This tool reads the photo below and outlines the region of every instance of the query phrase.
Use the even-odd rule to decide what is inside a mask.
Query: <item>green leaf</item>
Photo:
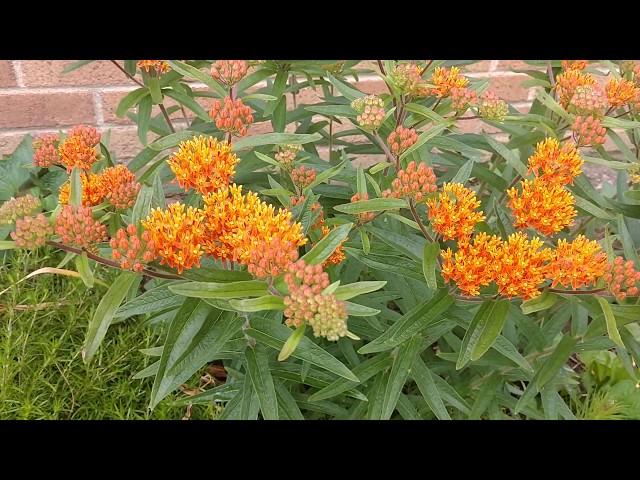
[[[404,235],[394,232],[389,229],[384,229],[371,226],[368,226],[367,229],[386,244],[395,249],[420,262],[422,262],[425,244],[426,244],[424,237],[412,234],[404,234]]]
[[[74,167],[71,173],[70,180],[70,189],[69,204],[75,207],[82,206],[82,191],[81,172],[78,167]]]
[[[347,313],[351,316],[360,316],[358,317],[367,316],[373,316],[379,314],[380,310],[346,301],[345,303],[347,308]]]
[[[379,290],[379,289],[384,287],[388,283],[385,281],[363,281],[345,285],[338,286],[334,293],[337,300],[348,300],[354,297]]]
[[[456,173],[456,174],[451,181],[453,183],[458,183],[465,184],[468,180],[470,176],[475,162],[474,159],[469,159]]]
[[[192,78],[198,80],[206,85],[210,88],[221,98],[227,97],[227,91],[216,81],[208,74],[195,67],[183,62],[172,60],[168,61],[168,62],[172,69],[183,76]]]
[[[81,60],[73,62],[65,67],[62,71],[63,75],[71,72],[83,66],[96,61],[97,60]]]
[[[149,76],[146,83],[150,93],[151,99],[154,104],[162,104],[163,100],[163,95],[160,86],[159,77]]]
[[[426,243],[423,250],[423,254],[422,267],[427,286],[431,289],[437,289],[436,270],[437,259],[440,253],[440,245],[436,242],[431,243]]]
[[[415,359],[419,352],[422,346],[420,335],[415,335],[406,342],[401,345],[394,357],[391,370],[389,374],[385,390],[382,404],[381,419],[390,419],[394,411],[403,387],[408,377]]]
[[[433,127],[431,129],[420,134],[417,141],[403,153],[400,157],[401,160],[414,153],[415,152],[430,140],[438,135],[448,128],[450,124],[441,124]]]
[[[598,218],[606,220],[613,220],[615,217],[611,214],[605,211],[599,207],[579,196],[575,195],[575,206]]]
[[[490,378],[484,382],[477,395],[474,403],[469,414],[469,419],[480,419],[484,412],[495,399],[497,393],[502,389],[501,387],[503,380],[501,376],[494,374]]]
[[[281,414],[280,416],[282,419],[299,420],[305,420],[299,408],[295,399],[281,381],[275,380],[274,381],[279,410]]]
[[[149,145],[148,148],[155,151],[161,151],[167,149],[172,148],[178,145],[182,142],[188,140],[197,135],[197,132],[187,130],[183,130],[166,136],[159,139]]]
[[[285,306],[282,297],[271,295],[266,295],[257,298],[245,299],[237,300],[239,299],[233,299],[229,300],[230,306],[239,311],[244,312],[253,312],[269,310],[284,310]]]
[[[456,367],[457,371],[467,364],[469,360],[477,360],[489,350],[500,333],[504,324],[509,306],[509,300],[486,300],[480,307],[473,319],[463,339]]]
[[[168,309],[179,307],[185,301],[184,297],[173,293],[169,289],[170,284],[164,284],[146,291],[120,307],[116,312],[114,317],[118,318],[157,312]]]
[[[284,361],[288,359],[295,350],[303,337],[307,324],[303,323],[295,329],[291,334],[284,344],[278,356],[278,361]]]
[[[330,257],[337,247],[347,238],[350,231],[353,226],[353,223],[346,223],[348,224],[341,225],[333,229],[323,238],[315,244],[313,248],[302,257],[307,265],[313,265],[320,264]]]
[[[451,418],[444,404],[440,393],[435,383],[431,372],[424,363],[422,359],[418,356],[415,360],[412,368],[411,375],[430,409],[436,416],[439,420],[450,420]]]
[[[361,213],[373,212],[387,210],[391,209],[408,208],[408,205],[405,199],[385,198],[376,198],[378,199],[363,200],[335,206],[333,208],[338,211],[344,213],[354,215]]]
[[[622,340],[617,326],[615,317],[610,304],[602,297],[596,297],[596,298],[601,307],[603,312],[607,330],[610,339],[620,347],[625,348]]]
[[[526,301],[521,304],[521,309],[523,314],[528,315],[532,313],[548,309],[552,306],[558,301],[560,297],[552,292],[544,291],[541,295]]]
[[[88,258],[86,252],[84,252],[80,255],[76,255],[76,266],[81,278],[83,282],[87,288],[92,288],[94,284],[95,280],[93,273],[90,267],[88,262]]]
[[[341,163],[337,165],[325,170],[317,175],[314,181],[310,185],[306,187],[306,191],[307,190],[311,189],[318,185],[325,182],[339,174],[343,170],[347,163],[346,157]]]
[[[239,140],[233,143],[233,147],[234,151],[265,145],[282,144],[305,144],[314,142],[323,138],[320,133],[308,134],[272,133],[268,133],[268,134],[258,135],[247,137]]]
[[[265,420],[278,420],[278,405],[274,383],[271,374],[266,353],[255,348],[247,347],[245,354],[247,368],[251,382],[256,393],[260,404],[260,409]]]
[[[135,203],[132,212],[131,223],[135,225],[139,225],[141,221],[147,218],[151,209],[151,203],[153,195],[153,187],[146,185],[142,185],[139,192]]]
[[[489,135],[483,135],[484,138],[494,151],[505,159],[509,165],[511,165],[521,177],[526,178],[528,170],[524,163],[520,160],[515,152],[509,149],[503,144],[494,139]]]
[[[327,73],[327,78],[332,85],[335,86],[339,93],[340,93],[351,102],[357,98],[364,97],[366,94],[355,89],[343,82],[339,80],[332,75]]]
[[[292,356],[299,359],[353,381],[359,382],[358,378],[340,361],[310,340],[309,338],[303,337]],[[278,351],[280,351],[291,334],[291,329],[283,325],[276,322],[272,318],[257,317],[249,319],[251,327],[244,332],[258,341]]]
[[[261,160],[267,163],[280,168],[281,164],[277,161],[266,155],[257,151],[253,151],[254,155]]]
[[[177,91],[173,89],[165,89],[164,92],[167,96],[176,100],[179,104],[183,105],[196,114],[196,116],[205,122],[210,122],[211,118],[201,105],[195,100],[187,95]]]
[[[87,333],[82,351],[82,357],[85,363],[88,363],[93,357],[105,336],[108,329],[114,317],[116,311],[124,299],[127,293],[138,277],[135,273],[129,272],[123,272],[118,276],[102,298],[96,309],[93,317],[89,323]]]
[[[245,281],[223,283],[205,282],[188,282],[170,285],[169,288],[173,293],[187,297],[204,298],[215,298],[219,299],[253,297],[260,297],[268,294],[267,284],[262,281],[251,280]]]
[[[371,247],[369,237],[366,231],[362,228],[358,229],[360,236],[362,244],[362,249],[364,254],[367,255],[371,252],[370,251]]]
[[[142,144],[146,146],[147,144],[147,137],[151,116],[152,106],[151,97],[145,95],[138,104],[138,136]]]
[[[14,241],[5,240],[1,240],[0,243],[0,251],[3,250],[5,250],[17,248]],[[56,267],[59,268],[60,268],[60,266]]]
[[[414,307],[401,317],[381,335],[368,344],[359,349],[358,353],[365,354],[388,350],[404,342],[436,320],[454,304],[454,299],[449,294],[447,289],[440,289],[432,299],[419,304]]]
[[[150,408],[152,409],[173,390],[186,381],[207,362],[216,358],[216,354],[222,350],[226,342],[239,332],[244,319],[231,312],[222,312],[197,299],[187,299],[174,317],[169,327],[161,357],[158,372],[155,378],[151,393]]]
[[[572,336],[564,336],[554,351],[541,368],[536,375],[535,384],[538,390],[542,389],[557,373],[560,368],[565,364],[573,352],[576,341]]]
[[[620,240],[622,244],[624,253],[626,258],[633,261],[635,265],[640,265],[640,260],[637,255],[635,245],[630,233],[627,227],[624,216],[621,214],[617,214],[617,229]]]
[[[125,116],[128,110],[135,105],[141,102],[143,98],[150,95],[149,88],[143,87],[132,91],[122,98],[118,105],[116,109],[116,113],[117,117],[121,118]]]
[[[337,117],[356,118],[358,114],[352,109],[350,105],[312,105],[307,107],[306,105],[305,110],[322,115],[329,117]]]

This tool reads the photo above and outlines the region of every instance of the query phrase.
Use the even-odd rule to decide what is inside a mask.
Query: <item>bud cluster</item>
[[[56,220],[55,233],[61,237],[63,243],[90,250],[95,250],[95,245],[107,239],[107,234],[106,227],[93,219],[91,207],[74,207],[70,205],[64,205]]]
[[[16,227],[14,232],[11,232],[11,237],[15,242],[16,246],[20,248],[35,249],[44,246],[47,240],[53,233],[53,227],[49,219],[41,213],[36,216],[28,216],[21,218],[16,221]]]
[[[237,136],[242,136],[246,135],[248,126],[253,123],[253,117],[251,108],[245,105],[241,99],[232,100],[230,97],[225,97],[223,101],[219,100],[215,100],[210,111],[210,116],[215,122],[217,128],[222,131],[228,132]]]
[[[146,264],[154,260],[157,256],[154,244],[150,237],[149,233],[145,230],[139,237],[137,228],[134,224],[129,224],[126,229],[122,228],[118,230],[115,237],[111,238],[109,243],[112,249],[112,258],[120,263],[122,269],[132,270],[136,272],[141,272]]]

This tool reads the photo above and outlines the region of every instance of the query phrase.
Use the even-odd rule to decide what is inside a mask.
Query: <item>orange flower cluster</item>
[[[640,271],[636,271],[632,259],[625,262],[622,257],[618,256],[614,260],[613,264],[608,264],[608,271],[603,277],[611,293],[619,300],[623,300],[628,296],[638,296],[639,290],[636,284],[640,284]]]
[[[514,187],[507,191],[509,199],[508,205],[511,209],[515,218],[514,226],[519,228],[526,227],[531,227],[548,236],[558,232],[567,226],[571,225],[577,213],[574,207],[575,199],[571,193],[561,186],[543,182],[541,178],[533,180],[522,180],[521,185],[522,191],[520,192]]]
[[[20,218],[30,215],[40,210],[41,206],[40,200],[36,197],[30,194],[26,194],[17,198],[13,197],[0,206],[0,225],[14,223]]]
[[[449,96],[453,88],[465,88],[469,83],[468,79],[460,74],[459,68],[454,66],[449,69],[441,67],[436,67],[431,79],[431,83],[435,85],[435,87],[431,89],[431,94],[441,98]]]
[[[392,183],[392,188],[386,190],[382,193],[383,197],[403,198],[412,199],[419,202],[426,198],[429,194],[437,190],[435,173],[432,168],[421,162],[417,167],[415,161],[411,161],[405,170],[400,169]]]
[[[65,205],[60,212],[56,219],[55,233],[59,235],[63,243],[72,245],[92,251],[96,251],[96,244],[101,242],[107,239],[107,234],[106,227],[93,219],[91,208],[82,206],[76,207],[69,205]]]
[[[95,127],[80,125],[75,127],[70,130],[68,136],[71,137],[76,137],[80,138],[83,142],[89,146],[94,147],[98,145],[101,140],[101,136]]]
[[[484,214],[476,211],[480,206],[480,202],[473,191],[458,183],[444,183],[442,192],[435,198],[427,199],[428,215],[433,230],[442,235],[444,240],[468,240],[477,224],[485,219]]]
[[[552,138],[548,138],[537,144],[535,152],[528,160],[529,172],[531,172],[545,183],[556,185],[563,185],[572,184],[574,178],[581,174],[583,162],[574,145],[567,143],[561,147],[557,139]]]
[[[338,300],[331,294],[327,295],[322,293],[329,284],[329,278],[327,273],[322,271],[322,265],[307,265],[302,259],[291,265],[284,278],[290,294],[284,297],[286,325],[298,327],[306,322],[311,326],[316,337],[322,336],[332,341],[336,341],[347,334],[347,327],[346,323],[348,316],[345,302]]]
[[[392,153],[398,156],[405,152],[409,148],[417,142],[418,136],[414,128],[404,128],[403,126],[399,125],[395,130],[390,133],[387,139],[388,144]]]
[[[295,144],[285,144],[279,146],[277,151],[275,155],[275,159],[282,164],[285,169],[290,169],[293,162],[297,156],[298,152],[302,151],[302,146]]]
[[[358,114],[356,119],[359,125],[366,130],[375,131],[381,126],[385,116],[384,104],[383,100],[375,95],[370,95],[357,98],[351,102],[351,106]]]
[[[422,68],[415,63],[411,62],[407,63],[401,63],[394,66],[390,74],[391,82],[404,94],[411,95],[417,97],[423,97],[429,95],[429,89],[421,75]]]
[[[247,74],[248,66],[248,62],[244,60],[218,60],[213,63],[211,70],[212,77],[218,81],[230,87],[239,82]]]
[[[28,216],[21,218],[16,221],[15,231],[11,232],[11,237],[15,242],[16,246],[20,248],[31,249],[36,249],[45,245],[46,241],[53,233],[53,227],[49,219],[41,213],[34,217]]]
[[[341,242],[323,264],[323,267],[326,267],[330,265],[337,265],[344,261],[346,257],[345,256],[343,244],[346,242],[346,238],[345,240]],[[323,225],[321,226],[323,238],[327,236],[331,231],[329,227]]]
[[[136,272],[141,272],[146,264],[152,261],[156,258],[155,246],[150,237],[149,232],[145,231],[139,237],[137,228],[134,224],[129,224],[126,229],[122,228],[118,230],[115,237],[111,238],[110,243],[112,250],[112,258],[120,263],[121,269],[132,270]]]
[[[298,223],[291,223],[292,212],[281,208],[277,213],[273,206],[261,201],[254,192],[242,193],[242,187],[235,184],[210,193],[204,197],[205,207],[205,221],[206,235],[204,239],[204,248],[207,253],[215,257],[247,263],[251,258],[260,241],[270,242],[275,238],[279,238],[281,242],[289,242],[296,246],[303,246],[307,241],[302,232],[302,226]]]
[[[547,277],[552,280],[551,286],[555,288],[558,284],[576,290],[596,283],[598,279],[604,275],[608,267],[606,255],[596,241],[590,241],[583,235],[578,235],[571,243],[564,239],[559,240],[557,247],[553,251],[547,273]]]
[[[572,126],[573,136],[578,146],[590,146],[604,144],[606,133],[606,128],[602,126],[601,120],[591,115],[590,115],[588,116],[577,116]]]
[[[291,171],[291,178],[294,185],[299,188],[304,188],[310,185],[315,181],[316,177],[316,172],[314,169],[306,167],[303,164],[301,167],[295,168]]]
[[[564,60],[561,62],[561,66],[563,70],[583,70],[587,67],[588,60]]]
[[[476,92],[466,87],[462,88],[455,87],[451,89],[452,108],[457,111],[458,114],[464,113],[468,108],[470,106],[478,102],[478,98]]]
[[[66,168],[69,174],[75,166],[84,171],[90,170],[93,165],[97,160],[97,152],[95,146],[87,144],[82,136],[69,136],[58,146],[58,151],[61,162]]]
[[[536,237],[530,240],[521,232],[516,232],[508,237],[507,241],[503,242],[496,252],[495,261],[495,280],[500,295],[508,297],[522,296],[526,300],[540,295],[540,287],[544,283],[547,265],[552,255],[552,250],[547,248],[541,249],[544,243]]]
[[[159,75],[166,73],[170,70],[170,66],[166,61],[162,60],[138,60],[137,67],[143,70],[147,73],[156,73]]]
[[[373,212],[366,212],[357,214],[358,223],[363,224],[371,221],[375,218],[376,214]],[[356,193],[350,198],[351,203],[360,201],[369,200],[369,196],[366,192],[362,194]]]
[[[605,112],[608,106],[608,102],[607,97],[604,91],[600,86],[596,84],[597,85],[578,86],[575,90],[567,107],[567,112],[579,115],[592,115],[600,118]]]
[[[136,198],[141,186],[137,181],[134,173],[129,170],[125,165],[120,164],[114,167],[110,167],[97,174],[81,174],[82,192],[82,206],[96,206],[107,200],[118,209],[125,209],[134,205]],[[68,205],[70,193],[70,179],[60,187],[59,194],[59,203]]]
[[[248,126],[252,124],[254,119],[252,113],[251,108],[243,103],[240,98],[233,100],[229,97],[225,97],[223,101],[215,100],[210,111],[210,116],[215,122],[217,128],[222,131],[228,132],[236,136],[242,136],[246,135]]]
[[[203,246],[205,229],[204,212],[199,209],[179,203],[170,204],[167,209],[154,208],[142,223],[147,232],[161,263],[177,269],[178,273],[199,265],[200,259],[203,253]]]
[[[281,241],[279,237],[274,237],[271,241],[261,240],[258,241],[252,255],[247,264],[249,273],[259,279],[263,279],[267,277],[275,277],[290,269],[292,263],[298,259],[298,247],[290,241]]]
[[[634,101],[640,91],[640,87],[637,87],[634,82],[624,79],[617,79],[613,78],[607,83],[605,88],[609,104],[613,107],[620,107]]]
[[[179,150],[167,161],[173,172],[180,187],[186,190],[192,188],[203,195],[217,190],[229,184],[232,177],[235,173],[235,166],[240,159],[231,151],[231,145],[208,136],[199,136],[180,143]]]
[[[37,167],[46,168],[56,164],[60,163],[60,158],[58,152],[58,136],[54,134],[46,134],[35,139],[33,143],[34,153],[34,163]]]
[[[478,115],[485,119],[498,121],[502,121],[508,113],[508,106],[506,102],[498,97],[491,91],[485,91],[480,97],[478,104]]]
[[[458,249],[454,254],[450,248],[440,253],[443,260],[442,267],[442,276],[446,282],[455,282],[459,289],[467,295],[478,296],[480,287],[489,285],[495,279],[495,259],[502,242],[499,237],[481,232],[473,237],[473,241],[462,240],[458,245]]]
[[[556,78],[556,90],[558,97],[558,101],[563,108],[567,108],[567,107],[577,88],[583,86],[592,86],[597,83],[591,74],[585,73],[577,69],[571,69],[561,72]]]

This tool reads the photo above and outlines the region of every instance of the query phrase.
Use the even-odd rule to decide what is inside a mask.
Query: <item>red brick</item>
[[[0,158],[4,155],[8,155],[13,153],[23,139],[26,134],[24,133],[0,133]]]
[[[118,127],[110,129],[106,128],[101,129],[103,135],[107,130],[111,130],[109,144],[109,150],[115,153],[118,161],[128,160],[136,156],[143,148],[143,147],[138,137],[137,129],[134,125],[130,127]],[[159,136],[150,131],[147,138],[150,143]]]
[[[497,69],[499,71],[527,70],[538,69],[542,68],[534,65],[528,64],[523,61],[519,60],[500,60]]]
[[[91,95],[87,93],[58,93],[54,94],[26,94],[0,95],[0,128],[58,127],[78,124],[82,123],[93,124],[95,120],[94,111]]]
[[[478,61],[472,64],[466,65],[461,66],[462,72],[488,72],[492,61],[490,60],[484,60],[482,61]]]
[[[498,97],[508,102],[527,101],[529,89],[522,86],[522,83],[529,78],[527,75],[508,75],[510,76],[492,77],[490,80],[490,90],[494,92]]]
[[[0,87],[16,87],[16,81],[15,77],[11,63],[7,60],[0,60]]]
[[[29,87],[52,86],[78,86],[101,85],[133,85],[132,81],[127,78],[124,73],[109,61],[105,60],[96,61],[85,65],[74,71],[64,74],[63,69],[75,61],[63,60],[24,60],[19,62],[22,69],[25,86]]]

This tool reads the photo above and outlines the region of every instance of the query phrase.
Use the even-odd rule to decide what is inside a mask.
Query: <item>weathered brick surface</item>
[[[91,96],[87,93],[40,93],[38,94],[20,94],[0,95],[0,129],[29,128],[40,128],[73,125],[82,123],[91,124],[95,123],[94,109]]]
[[[79,86],[102,85],[130,85],[131,83],[119,69],[109,61],[98,61],[85,65],[78,69],[65,74],[62,73],[63,69],[74,62],[72,61],[48,60],[43,61],[37,60],[24,60],[19,62],[23,73],[25,87],[60,86]]]
[[[7,60],[0,60],[0,87],[14,87],[17,85],[11,62]]]
[[[490,79],[490,89],[499,97],[508,102],[515,102],[527,100],[529,91],[529,89],[522,86],[522,82],[529,78],[528,76],[523,74],[524,75],[513,75],[494,77]]]

